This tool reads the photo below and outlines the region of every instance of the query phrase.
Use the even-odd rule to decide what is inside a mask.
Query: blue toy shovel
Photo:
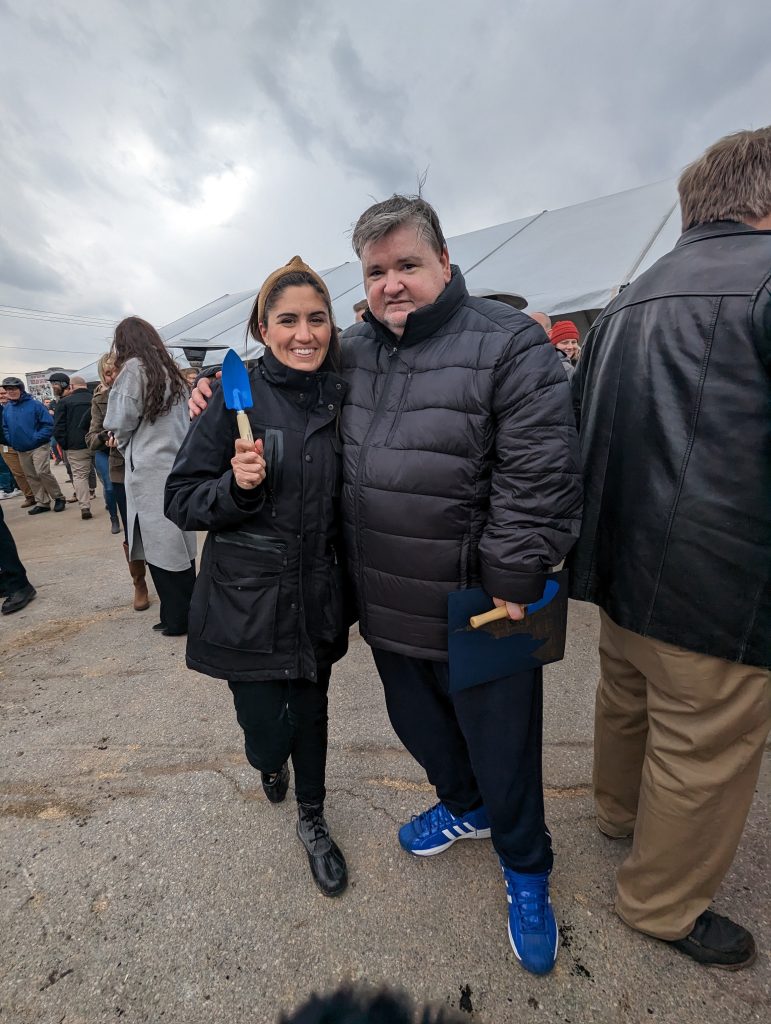
[[[508,618],[505,607],[490,609],[491,599],[484,590],[477,588],[453,592],[448,595],[448,644],[450,693],[537,668],[564,657],[567,611],[567,570],[547,576],[542,598],[526,606],[524,619],[516,622]]]
[[[230,349],[226,353],[222,366],[221,384],[223,389],[225,405],[227,409],[236,411],[236,416],[240,437],[245,440],[253,443],[253,437],[248,418],[244,410],[252,408],[253,404],[248,372],[243,362],[234,350]]]

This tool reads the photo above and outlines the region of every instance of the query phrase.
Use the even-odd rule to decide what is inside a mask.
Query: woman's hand
[[[107,447],[113,449],[117,449],[118,443],[113,433],[109,430],[105,439],[105,443]]]
[[[263,442],[260,438],[252,443],[239,438],[235,442],[235,455],[231,461],[234,477],[238,486],[246,491],[256,488],[266,479],[266,465],[263,455]]]

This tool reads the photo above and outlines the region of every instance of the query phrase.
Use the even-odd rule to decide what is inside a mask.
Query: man
[[[541,777],[542,673],[534,670],[450,694],[447,658],[447,600],[451,591],[480,585],[514,620],[524,618],[523,605],[542,597],[546,573],[564,558],[578,534],[581,494],[576,437],[566,378],[542,328],[518,309],[487,299],[470,297],[459,269],[452,266],[438,216],[424,199],[396,196],[365,211],[354,228],[353,245],[362,262],[369,312],[345,334],[344,361],[349,390],[341,421],[344,448],[344,529],[350,567],[357,592],[361,635],[372,647],[393,728],[435,785],[440,802],[399,829],[402,848],[420,857],[440,853],[459,839],[491,838],[502,864],[509,901],[509,938],[524,968],[540,975],[551,970],[556,959],[557,929],[550,903],[548,879],[552,864],[551,840],[545,825]]]
[[[367,301],[366,299],[361,299],[352,306],[356,323],[362,322],[364,319],[364,315],[368,308]]]
[[[21,463],[18,454],[9,443],[2,426],[2,409],[8,402],[8,397],[5,388],[0,385],[0,449],[3,459],[13,475],[17,488],[25,495],[20,507],[27,508],[34,506],[35,502],[32,490],[21,467]]]
[[[749,811],[771,716],[771,341],[771,127],[722,138],[680,176],[679,188],[683,233],[676,247],[620,293],[590,330],[574,379],[587,498],[580,540],[573,554],[573,596],[600,605],[600,679],[596,701],[594,788],[599,829],[613,839],[632,838],[631,850],[617,873],[616,913],[630,926],[664,941],[703,964],[736,970],[753,962],[756,947],[749,931],[707,909],[732,861]]]
[[[33,492],[35,504],[28,512],[29,516],[49,512],[51,499],[55,513],[65,509],[65,501],[60,488],[50,468],[49,442],[52,434],[53,422],[47,409],[26,391],[23,381],[17,377],[9,376],[3,380],[2,385],[5,389],[8,401],[3,408],[3,428],[8,443],[18,452],[22,468]]]
[[[5,615],[11,614],[21,610],[35,598],[36,592],[29,582],[25,569],[19,557],[15,542],[5,521],[2,508],[0,508],[0,596],[5,597],[0,612]]]
[[[91,396],[84,378],[76,375],[70,378],[70,391],[58,401],[54,417],[53,436],[65,454],[72,473],[73,484],[83,520],[89,520],[93,518],[90,506],[90,478],[93,471],[93,454],[86,440],[91,418]]]

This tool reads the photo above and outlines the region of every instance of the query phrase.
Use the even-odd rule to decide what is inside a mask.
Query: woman
[[[109,436],[103,429],[104,414],[106,410],[109,387],[114,377],[109,354],[105,354],[100,357],[97,366],[100,382],[94,392],[91,403],[90,427],[86,434],[86,442],[90,450],[94,452],[94,462],[96,471],[103,485],[106,507],[110,517],[112,534],[120,533],[121,529],[118,519],[118,510],[114,490],[109,475],[109,449],[106,442]]]
[[[188,388],[177,366],[154,327],[138,317],[127,317],[115,329],[112,355],[116,377],[110,390],[103,427],[114,434],[117,445],[125,459],[125,481],[129,552],[130,561],[146,560],[160,600],[160,621],[154,628],[166,636],[184,635],[187,631],[189,607],[195,578],[196,539],[194,533],[184,533],[165,518],[163,511],[163,493],[166,479],[189,426],[187,407]]]
[[[134,588],[133,609],[139,611],[146,610],[150,604],[146,581],[146,567],[143,559],[130,560],[129,555],[125,483],[125,464],[112,432],[104,429],[104,419],[107,408],[110,388],[115,378],[115,368],[110,354],[106,353],[99,358],[97,368],[101,384],[96,390],[92,399],[90,428],[86,435],[86,440],[91,450],[95,452],[96,467],[103,484],[114,535],[120,532],[117,519],[118,513],[122,522],[124,538],[123,546]],[[108,494],[113,496],[110,504]]]
[[[216,389],[206,413],[197,419],[180,451],[166,487],[166,514],[183,529],[209,530],[193,598],[187,649],[187,666],[229,682],[249,762],[262,773],[264,793],[274,804],[284,800],[289,784],[288,758],[292,759],[298,808],[298,835],[306,849],[313,879],[324,895],[337,896],[347,885],[347,869],[342,853],[331,838],[324,814],[327,737],[327,692],[332,664],[346,653],[348,629],[338,519],[341,478],[341,448],[337,438],[337,421],[345,386],[336,373],[339,347],[329,294],[322,279],[297,257],[268,277],[252,309],[248,331],[267,348],[250,375],[253,405],[248,414],[255,442],[239,440],[234,413],[225,409],[222,390]]]

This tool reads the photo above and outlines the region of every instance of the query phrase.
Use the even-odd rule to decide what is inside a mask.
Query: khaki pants
[[[19,453],[9,446],[3,446],[2,451],[2,456],[16,481],[17,486],[27,498],[34,498],[32,489],[22,468]]]
[[[90,510],[90,484],[89,479],[93,469],[93,453],[88,449],[80,449],[76,450],[70,449],[67,454],[72,474],[75,493],[81,510]]]
[[[55,499],[63,497],[61,490],[52,472],[50,464],[50,447],[47,443],[33,450],[19,453],[22,468],[31,488],[37,504],[41,506],[50,507],[50,499]]]
[[[708,907],[734,857],[751,804],[771,718],[771,671],[695,653],[624,630],[601,611],[600,659],[601,675],[596,697],[594,787],[599,829],[614,837],[634,835],[631,852],[618,871],[616,911],[629,926],[659,938],[673,940],[688,935],[697,917]]]

